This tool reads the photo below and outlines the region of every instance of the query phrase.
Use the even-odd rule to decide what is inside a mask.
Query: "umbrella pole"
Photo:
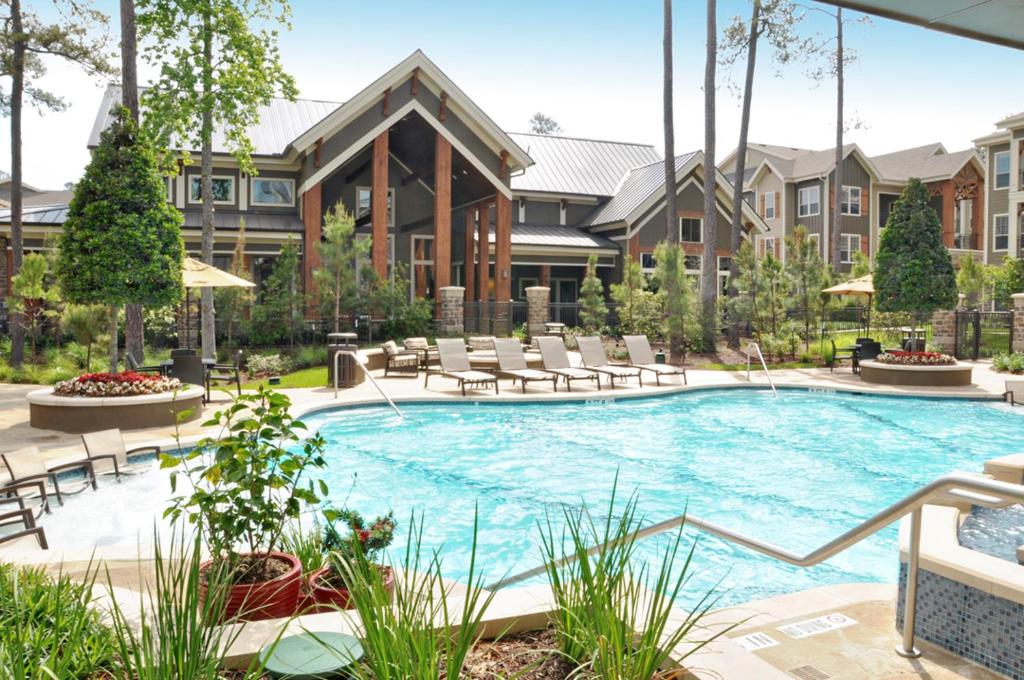
[[[186,303],[185,310],[186,314],[185,325],[185,343],[186,349],[191,349],[190,326],[190,289],[186,287]]]

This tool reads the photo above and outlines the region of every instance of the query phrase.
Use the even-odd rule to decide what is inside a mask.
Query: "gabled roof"
[[[624,221],[649,198],[659,191],[663,192],[665,184],[665,167],[663,162],[659,160],[631,169],[622,179],[611,200],[598,208],[584,220],[583,226],[594,226]],[[698,155],[697,151],[675,157],[675,171],[680,174]]]
[[[259,122],[246,133],[252,141],[255,156],[284,156],[291,142],[341,106],[340,102],[300,99],[293,101],[281,98],[273,98],[268,105],[258,107]],[[109,85],[102,99],[88,142],[90,149],[98,145],[101,132],[107,128],[113,120],[111,112],[115,106],[121,102],[121,86]],[[230,150],[222,129],[216,129],[213,138],[213,150],[215,154],[229,154]],[[189,138],[179,150],[197,154],[200,150]]]
[[[521,173],[512,175],[512,187],[514,191],[529,191],[562,194],[576,194],[600,196],[612,196],[623,177],[633,168],[661,160],[661,156],[652,145],[627,143],[568,137],[521,133],[509,133],[510,137],[529,154],[535,163]]]
[[[941,143],[931,144],[877,156],[872,158],[881,175],[881,180],[902,183],[912,178],[917,178],[923,181],[935,181],[949,178],[955,175],[968,163],[973,159],[980,164],[980,160],[976,152],[972,149],[949,153]]]
[[[814,150],[802,148],[758,143],[748,143],[748,150],[755,150],[779,159],[792,160],[804,155],[816,153]]]

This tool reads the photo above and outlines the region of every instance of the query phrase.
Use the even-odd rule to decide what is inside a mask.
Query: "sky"
[[[489,115],[508,131],[527,131],[530,115],[539,110],[557,120],[566,135],[662,145],[662,3],[657,0],[519,0],[515,2],[381,0],[353,3],[334,0],[293,0],[292,30],[280,36],[283,66],[296,78],[302,98],[345,101],[419,47]],[[1024,110],[1024,99],[1012,78],[1024,70],[1024,53],[874,17],[869,24],[855,22],[861,15],[847,12],[846,46],[859,56],[846,75],[846,118],[861,124],[847,136],[870,156],[938,141],[951,151],[971,147],[971,140],[994,130],[994,121]],[[24,118],[24,181],[39,188],[57,188],[78,179],[89,157],[86,145],[105,83],[88,77],[75,67],[53,59],[39,85],[63,96],[70,106],[63,112],[26,111]],[[810,64],[796,63],[778,74],[767,50],[762,49],[756,74],[750,132],[750,141],[822,149],[835,144],[835,80],[816,83],[807,76]],[[676,1],[674,22],[676,151],[680,153],[704,146],[703,93],[705,38],[705,2]],[[727,82],[742,79],[742,65],[733,72],[719,66],[717,91],[717,155],[720,160],[736,146],[741,103]],[[833,9],[810,1],[800,31],[834,33],[834,20],[815,8]],[[719,29],[749,10],[749,1],[719,0]],[[111,15],[111,52],[116,48],[117,0],[95,0],[95,7]],[[10,139],[0,135],[0,168],[9,169]],[[154,73],[140,64],[140,82],[145,84]],[[32,0],[27,4],[44,12],[50,1]]]

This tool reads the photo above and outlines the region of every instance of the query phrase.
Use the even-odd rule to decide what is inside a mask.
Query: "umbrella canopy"
[[[187,256],[183,261],[182,274],[184,287],[189,288],[224,287],[254,287],[255,283],[246,280]]]
[[[841,283],[825,289],[822,292],[838,295],[846,295],[870,297],[875,293],[871,274]]]

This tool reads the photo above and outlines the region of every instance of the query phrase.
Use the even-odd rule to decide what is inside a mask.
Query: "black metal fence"
[[[954,354],[958,359],[978,360],[980,358],[989,358],[1001,353],[1012,352],[1013,334],[1013,312],[1001,311],[957,310],[955,317]]]
[[[508,302],[478,301],[464,303],[464,329],[467,334],[505,336],[511,335],[514,330],[527,323],[528,317],[527,303],[514,301]]]

